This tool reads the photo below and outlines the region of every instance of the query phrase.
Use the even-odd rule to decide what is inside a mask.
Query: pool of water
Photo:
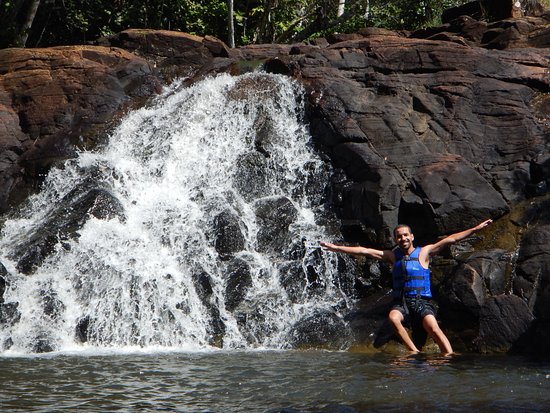
[[[386,412],[465,412],[550,412],[550,362],[507,356],[456,355],[450,358],[429,355],[407,356],[393,354],[309,351],[220,352],[181,352],[78,354],[50,354],[46,356],[1,356],[0,361],[0,411],[5,412],[148,412],[152,411],[175,412]]]

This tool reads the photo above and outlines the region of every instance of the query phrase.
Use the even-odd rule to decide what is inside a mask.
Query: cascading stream
[[[234,77],[224,74],[187,87],[174,82],[151,106],[129,113],[113,133],[105,147],[95,152],[85,152],[49,174],[42,191],[31,198],[18,216],[3,223],[0,260],[8,271],[0,318],[0,349],[13,352],[60,351],[84,347],[117,349],[126,347],[199,349],[214,346],[226,348],[286,348],[298,342],[309,318],[319,314],[337,325],[350,302],[349,293],[350,276],[337,271],[337,257],[303,245],[305,241],[331,238],[329,214],[323,209],[324,191],[331,172],[311,147],[309,134],[303,120],[302,91],[298,84],[282,76],[257,73]],[[75,210],[85,204],[86,210],[80,222]],[[66,221],[64,229],[54,226]]]

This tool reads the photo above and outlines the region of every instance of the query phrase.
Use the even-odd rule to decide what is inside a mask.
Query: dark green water
[[[40,357],[0,357],[0,412],[219,412],[427,412],[550,412],[550,362],[538,362],[519,357],[501,356],[497,357],[461,355],[448,358],[433,356],[402,357],[383,353],[369,354],[310,351],[306,352],[289,351],[285,352],[227,352],[82,355],[59,354]]]

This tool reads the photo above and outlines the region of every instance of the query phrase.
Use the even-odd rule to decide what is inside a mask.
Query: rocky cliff
[[[494,218],[496,224],[434,262],[434,285],[443,324],[459,350],[489,351],[532,350],[547,352],[550,336],[550,221],[548,216],[550,172],[550,15],[542,13],[537,17],[524,16],[489,23],[460,15],[441,27],[408,34],[377,29],[292,45],[259,45],[230,49],[217,39],[163,31],[130,30],[102,40],[95,45],[38,49],[0,49],[0,210],[7,213],[39,185],[42,177],[51,165],[72,155],[77,147],[91,147],[125,109],[144,103],[162,84],[178,76],[186,76],[189,83],[221,71],[237,74],[260,66],[266,71],[286,74],[299,80],[306,87],[306,110],[314,142],[336,168],[331,185],[330,204],[339,217],[345,241],[385,248],[392,247],[391,230],[398,222],[412,225],[418,243],[434,241],[438,236],[468,227],[486,218]],[[348,319],[357,344],[371,344],[373,335],[382,331],[385,307],[379,298],[388,285],[383,280],[387,270],[376,263],[363,262],[363,275],[357,279],[357,294],[363,298]]]

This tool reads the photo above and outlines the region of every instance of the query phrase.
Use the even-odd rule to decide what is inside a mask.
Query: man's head
[[[395,241],[401,250],[408,253],[414,248],[413,246],[414,236],[409,225],[401,224],[396,227],[393,232]]]

